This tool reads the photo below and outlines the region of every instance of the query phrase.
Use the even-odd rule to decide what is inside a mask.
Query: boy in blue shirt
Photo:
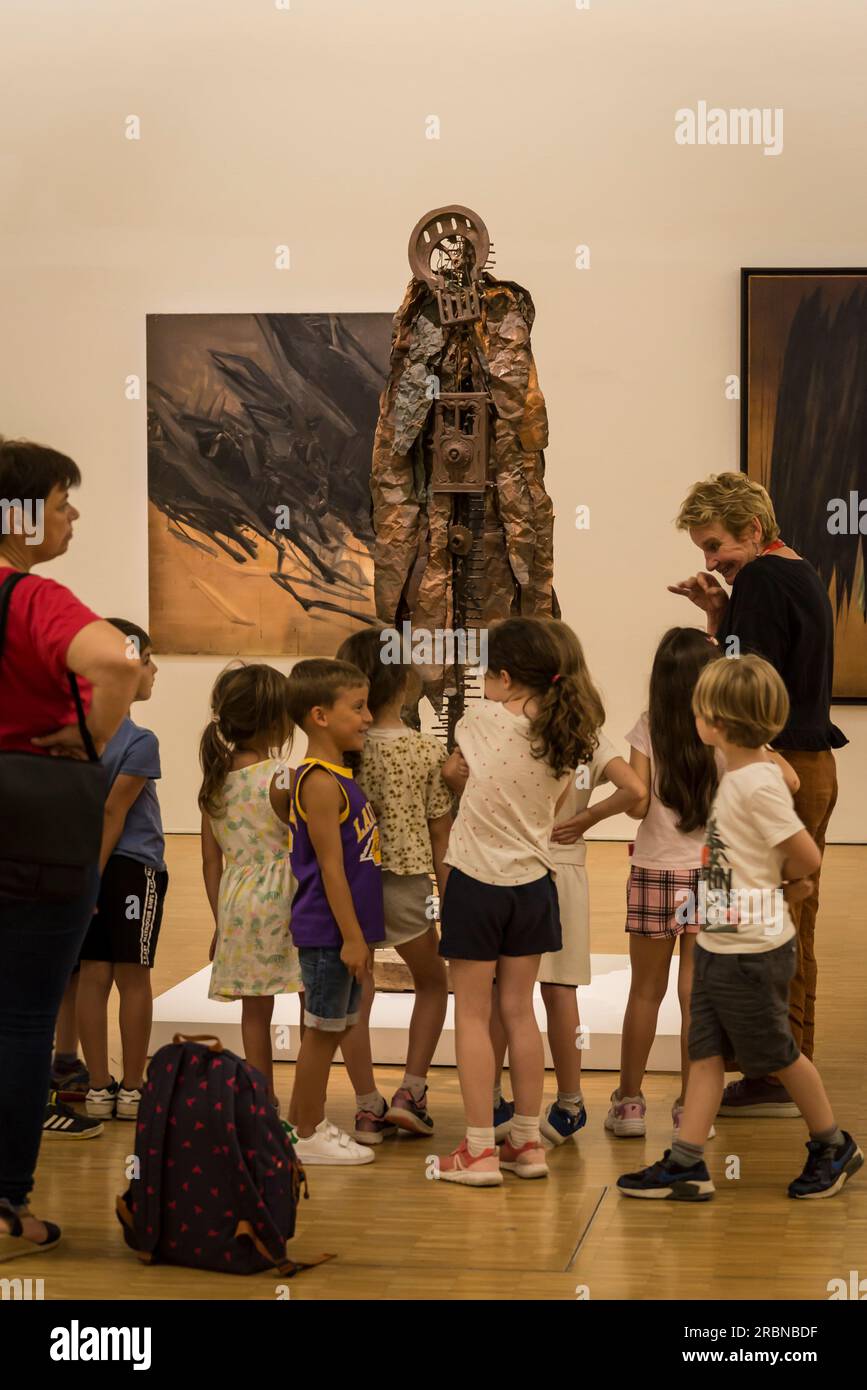
[[[86,1100],[87,1115],[97,1119],[137,1119],[152,1020],[151,976],[168,882],[164,854],[165,845],[155,781],[161,776],[158,739],[151,731],[137,726],[128,715],[103,752],[102,764],[109,769],[110,790],[106,802],[100,860],[102,878],[98,903],[82,948],[78,1003],[79,1034],[91,1081]],[[157,671],[151,655],[151,639],[143,629],[122,619],[108,620],[128,638],[131,653],[141,658],[141,676],[134,700],[149,700]],[[124,1074],[119,1085],[109,1071],[107,1029],[107,1005],[113,982],[120,995],[119,1016]]]

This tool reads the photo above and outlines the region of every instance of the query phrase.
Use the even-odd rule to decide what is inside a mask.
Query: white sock
[[[478,1157],[486,1150],[495,1150],[494,1127],[483,1127],[477,1128],[467,1127],[466,1135],[469,1152],[472,1157]]]
[[[557,1097],[557,1105],[562,1109],[572,1115],[578,1115],[583,1104],[583,1097],[580,1089],[575,1093],[565,1093],[558,1090]]]
[[[519,1149],[527,1143],[540,1143],[539,1115],[527,1116],[515,1113],[512,1120],[509,1135],[509,1139],[514,1148]]]
[[[401,1083],[401,1088],[409,1089],[416,1103],[420,1102],[427,1087],[427,1082],[426,1078],[413,1075],[406,1072]]]
[[[387,1108],[387,1103],[377,1089],[376,1091],[363,1095],[356,1094],[356,1103],[358,1111],[367,1111],[373,1113],[377,1118],[381,1118]]]

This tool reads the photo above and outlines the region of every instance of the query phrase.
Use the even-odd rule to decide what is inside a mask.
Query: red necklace
[[[760,554],[764,555],[776,550],[786,547],[786,542],[781,539],[777,539],[762,549]]]

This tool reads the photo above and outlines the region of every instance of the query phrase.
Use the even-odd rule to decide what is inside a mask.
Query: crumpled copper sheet
[[[492,398],[491,437],[488,475],[493,484],[485,493],[482,549],[484,562],[479,584],[482,625],[513,614],[551,616],[557,610],[553,590],[553,507],[545,489],[543,451],[548,441],[547,413],[532,355],[530,335],[535,313],[531,297],[520,285],[482,276],[483,317],[469,331],[439,327],[433,297],[425,284],[412,280],[394,320],[390,374],[382,394],[372,462],[372,485],[376,608],[380,620],[392,626],[409,617],[414,628],[445,629],[452,627],[452,557],[446,544],[453,499],[447,494],[427,494],[432,397],[429,378],[437,377],[440,391],[456,390],[459,365],[470,353],[474,389],[487,389]],[[422,672],[426,693],[437,708],[450,683],[447,670],[427,667]]]

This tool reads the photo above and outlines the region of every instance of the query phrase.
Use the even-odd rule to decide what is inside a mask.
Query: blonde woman
[[[834,620],[828,593],[814,568],[781,539],[770,496],[762,486],[741,473],[726,472],[693,485],[682,505],[676,523],[702,552],[706,570],[668,588],[688,598],[706,613],[707,629],[727,657],[758,653],[777,670],[786,688],[790,707],[788,718],[773,744],[793,767],[800,781],[794,809],[822,853],[829,821],[837,798],[836,766],[832,750],[846,745],[847,738],[830,720],[833,661]],[[813,1055],[817,969],[813,942],[819,896],[819,870],[815,871],[811,895],[791,908],[797,936],[797,969],[790,988],[790,1021],[795,1041],[807,1058]],[[726,1116],[797,1116],[798,1108],[776,1077],[737,1080],[726,1087],[719,1113]],[[720,583],[718,574],[732,587],[729,595]]]

